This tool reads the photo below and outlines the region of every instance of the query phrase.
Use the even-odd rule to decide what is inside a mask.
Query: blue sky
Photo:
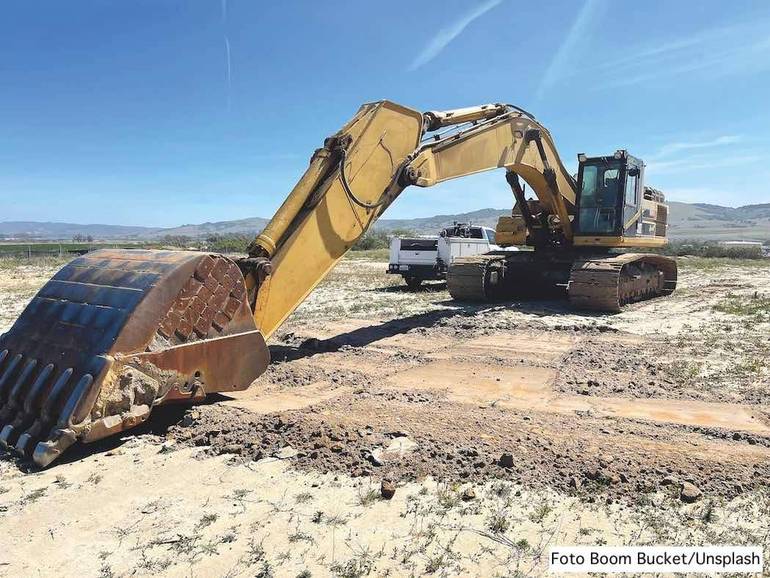
[[[168,225],[271,215],[304,169],[311,153],[366,101],[388,98],[423,111],[506,100],[530,110],[550,129],[567,164],[574,168],[576,153],[601,154],[625,147],[648,163],[648,183],[667,192],[670,199],[736,206],[770,200],[770,2],[595,0],[527,3],[509,0],[267,2],[240,0],[141,0],[27,1],[4,4],[0,37],[0,219]],[[426,189],[408,188],[385,216],[405,218],[512,204],[502,173],[492,172]]]

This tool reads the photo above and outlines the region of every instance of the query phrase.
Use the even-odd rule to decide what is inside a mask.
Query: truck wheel
[[[419,288],[422,282],[422,279],[417,277],[405,277],[405,280],[407,285],[410,290],[415,290]]]

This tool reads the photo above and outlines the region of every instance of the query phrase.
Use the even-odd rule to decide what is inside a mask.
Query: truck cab
[[[406,238],[395,237],[391,240],[389,265],[387,273],[401,275],[411,290],[418,288],[424,280],[445,280],[448,267],[455,258],[476,255],[499,249],[495,242],[495,230],[488,227],[459,223],[453,225],[442,229],[437,236],[426,236]]]

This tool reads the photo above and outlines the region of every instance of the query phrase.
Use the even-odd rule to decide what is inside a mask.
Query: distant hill
[[[89,235],[98,240],[153,240],[168,235],[181,235],[197,238],[217,234],[238,234],[257,235],[269,220],[259,217],[238,220],[190,224],[172,228],[155,228],[91,224],[81,225],[65,223],[13,222],[0,222],[0,238],[14,237],[41,240],[68,240],[77,235]],[[728,240],[770,240],[770,203],[744,206],[736,208],[705,204],[694,204],[670,202],[670,237],[677,239]],[[499,216],[509,214],[511,209],[494,209],[488,208],[470,212],[409,219],[381,219],[374,226],[380,230],[406,229],[421,234],[430,234],[456,222],[462,222],[494,227]]]
[[[456,222],[469,223],[484,226],[495,227],[500,215],[510,215],[511,209],[497,209],[488,208],[466,213],[456,214],[437,215],[432,217],[409,219],[381,219],[376,222],[374,228],[383,230],[406,229],[426,234],[437,233],[441,228],[452,225]]]
[[[257,235],[264,227],[267,223],[268,219],[257,217],[231,221],[209,222],[198,224],[190,224],[177,227],[158,230],[149,235],[152,237],[157,237],[167,235],[181,235],[193,237],[209,236],[215,234],[244,234]],[[0,225],[0,230],[2,230],[2,225]]]
[[[686,238],[710,240],[770,240],[770,203],[750,205],[735,208],[706,204],[691,204],[676,202],[670,202],[670,224],[669,233],[672,238]]]
[[[736,208],[705,204],[692,204],[677,202],[670,202],[669,237],[677,239],[724,240],[770,240],[770,203],[764,204],[748,205]],[[510,209],[483,209],[475,212],[447,215],[438,215],[433,217],[401,220],[391,219],[382,219],[376,223],[374,227],[386,230],[399,229],[409,229],[422,234],[434,233],[443,227],[458,222],[470,222],[480,225],[494,227],[500,215],[510,215]]]
[[[152,235],[161,229],[138,226],[127,226],[96,224],[80,224],[49,222],[9,221],[0,223],[0,237],[13,237],[46,240],[70,240],[76,235],[89,235],[96,239],[132,239],[145,238]]]

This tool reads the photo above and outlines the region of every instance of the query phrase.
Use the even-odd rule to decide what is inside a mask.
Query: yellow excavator
[[[672,293],[676,284],[676,261],[651,253],[611,252],[612,248],[659,247],[666,243],[667,208],[662,193],[644,186],[644,163],[622,150],[601,158],[579,155],[577,181],[564,167],[549,132],[530,114],[513,105],[493,104],[449,111],[422,113],[385,100],[363,105],[352,119],[313,154],[308,168],[264,230],[248,247],[248,257],[236,260],[201,252],[138,250],[100,250],[77,258],[60,270],[40,291],[0,341],[0,444],[45,468],[76,441],[90,442],[133,427],[145,421],[155,405],[202,400],[208,393],[243,390],[265,371],[271,359],[265,342],[407,186],[427,187],[451,179],[496,168],[504,169],[516,202],[510,217],[501,217],[497,227],[497,245],[528,245],[533,251],[502,251],[458,260],[448,269],[448,290],[456,300],[497,300],[521,293],[565,292],[576,307],[615,311],[627,303]],[[526,199],[522,180],[531,187],[538,199]]]

